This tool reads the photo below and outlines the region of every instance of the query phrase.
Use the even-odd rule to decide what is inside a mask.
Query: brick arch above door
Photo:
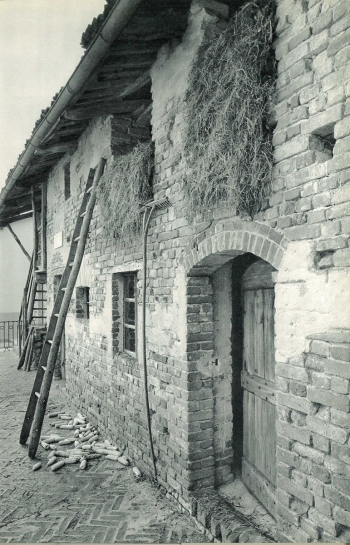
[[[261,258],[271,264],[274,268],[278,270],[286,248],[289,242],[280,232],[263,224],[252,221],[237,220],[233,221],[220,222],[204,231],[194,240],[194,247],[187,251],[184,258],[184,265],[188,276],[198,276],[209,275],[230,260],[243,253],[249,252]]]

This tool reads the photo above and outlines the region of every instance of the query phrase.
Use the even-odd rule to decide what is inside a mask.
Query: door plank
[[[264,418],[266,423],[268,423],[265,433],[267,450],[266,448],[266,475],[270,482],[276,485],[276,459],[275,461],[276,453],[276,407],[265,401],[264,406]]]
[[[262,416],[262,401],[260,397],[254,396],[255,404],[255,414],[254,418],[255,430],[254,445],[255,461],[255,465],[258,469],[264,473],[263,455],[264,447],[264,438],[262,432],[263,425]]]
[[[259,501],[261,502],[274,518],[276,518],[275,507],[275,487],[265,479],[263,475],[247,460],[243,457],[242,464],[242,476],[243,480],[247,486]]]
[[[249,458],[254,465],[255,463],[255,398],[254,394],[248,393],[249,399],[249,415],[247,421],[249,428],[249,437],[250,435],[249,441],[250,447]]]
[[[253,291],[249,291],[244,293],[244,299],[243,303],[244,307],[244,342],[243,351],[244,369],[250,374],[254,374],[254,343],[251,342],[254,337],[254,301],[255,295]]]
[[[248,413],[249,409],[248,404],[248,400],[249,392],[245,391],[243,393],[243,413],[244,417],[243,422],[243,456],[249,459],[249,427],[248,422],[249,424]]]
[[[265,372],[264,376],[269,380],[273,381],[275,377],[275,360],[274,337],[274,289],[263,289],[264,301],[264,342],[265,364]]]
[[[253,337],[250,342],[254,343],[254,374],[264,378],[265,376],[265,363],[264,340],[264,303],[263,290],[256,290],[252,292],[254,300],[254,316]]]

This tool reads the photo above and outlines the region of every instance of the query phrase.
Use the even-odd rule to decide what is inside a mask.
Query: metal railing
[[[13,346],[18,346],[19,338],[19,321],[0,321],[0,349],[9,349],[15,347]]]

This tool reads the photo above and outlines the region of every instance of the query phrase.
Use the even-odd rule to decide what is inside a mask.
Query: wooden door
[[[276,416],[274,380],[275,376],[274,341],[274,283],[271,275],[275,269],[265,261],[259,260],[251,265],[242,276],[243,334],[243,367],[241,381],[243,389],[243,444],[242,477],[246,485],[273,516],[275,511],[276,451],[276,441],[275,422]]]

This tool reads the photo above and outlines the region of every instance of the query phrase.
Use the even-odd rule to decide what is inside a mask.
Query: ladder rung
[[[74,264],[74,262],[70,262],[72,263],[69,263],[69,267],[72,267]]]
[[[42,250],[37,250],[38,255],[39,254],[42,253]]]
[[[61,288],[61,291],[66,291],[66,288]]]
[[[86,211],[81,214],[80,215],[81,219],[82,218],[86,215]]]
[[[54,314],[55,317],[58,317],[60,315],[58,314]]]
[[[45,371],[46,371],[46,367],[45,366],[41,366],[41,368]]]
[[[50,340],[45,341],[50,344],[52,344],[52,342],[54,341]]]
[[[79,236],[75,238],[74,241],[75,242],[79,241],[80,240],[80,236]]]
[[[92,187],[93,186],[89,187],[86,191],[87,194],[91,192],[92,188]]]
[[[35,392],[36,397],[40,398],[40,393],[39,392]]]

